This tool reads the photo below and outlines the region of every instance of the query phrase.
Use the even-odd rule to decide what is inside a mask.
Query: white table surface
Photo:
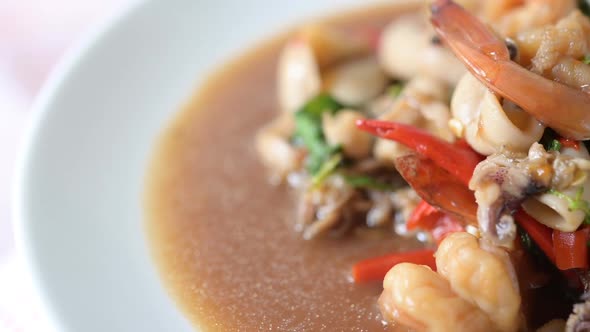
[[[21,258],[15,247],[12,230],[10,206],[14,163],[20,147],[25,129],[31,116],[30,106],[35,96],[52,68],[66,49],[84,36],[85,32],[120,9],[127,0],[0,0],[0,332],[45,332],[54,331],[47,323],[36,295],[30,285],[28,277],[22,266]]]

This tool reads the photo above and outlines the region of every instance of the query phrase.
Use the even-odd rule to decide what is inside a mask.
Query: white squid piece
[[[431,39],[434,35],[427,23],[415,16],[404,16],[390,23],[384,30],[379,45],[378,55],[382,66],[392,77],[407,80],[421,74],[429,75],[454,86],[466,70],[464,67],[454,56],[450,51],[440,45],[433,44]]]
[[[487,155],[504,151],[517,152],[527,152],[530,146],[541,138],[545,127],[532,116],[512,105],[505,103],[501,103],[497,96],[471,74],[467,72],[455,89],[451,103],[451,110],[453,117],[451,123],[457,136],[462,137],[479,153]]]
[[[580,210],[571,209],[569,205],[569,200],[563,197],[548,192],[530,198],[523,202],[522,207],[527,213],[540,222],[553,229],[559,230],[563,232],[574,232],[584,221],[586,216],[584,212]],[[587,174],[590,170],[590,155],[584,146],[581,144],[579,150],[568,148],[563,148],[561,154],[552,164],[553,172],[557,175],[553,176],[567,183],[560,186],[567,186],[560,191],[564,195],[568,196],[574,199],[582,189],[582,195],[580,198],[586,201],[590,201],[590,179]],[[569,158],[562,158],[561,155]],[[560,185],[556,183],[555,186]]]
[[[345,63],[334,66],[334,68],[326,73],[324,81],[325,88],[333,97],[341,103],[347,105],[361,105],[373,99],[383,92],[388,82],[388,78],[380,67],[378,62],[372,57],[367,57],[353,60]]]

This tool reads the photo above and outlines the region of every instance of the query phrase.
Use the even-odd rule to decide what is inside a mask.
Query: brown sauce
[[[243,56],[213,76],[173,121],[157,146],[149,174],[147,195],[148,231],[153,253],[164,283],[179,307],[192,322],[202,330],[241,331],[275,330],[282,331],[385,331],[393,329],[383,325],[376,303],[381,290],[380,283],[356,285],[349,281],[350,266],[360,259],[416,247],[416,242],[391,236],[376,240],[354,236],[304,241],[293,229],[295,200],[287,188],[268,185],[266,171],[258,161],[253,146],[255,132],[277,114],[275,84],[277,56],[284,39],[279,39],[267,43]],[[379,25],[393,18],[398,9],[374,8],[330,20],[345,27]]]

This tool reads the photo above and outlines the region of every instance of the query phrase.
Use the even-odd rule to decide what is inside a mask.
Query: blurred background
[[[28,127],[32,114],[31,105],[48,75],[65,51],[77,43],[91,30],[114,15],[132,0],[0,0],[0,332],[58,332],[51,329],[39,305],[38,299],[30,285],[29,278],[23,267],[20,256],[16,250],[11,222],[11,194],[15,160],[22,143],[24,131]]]

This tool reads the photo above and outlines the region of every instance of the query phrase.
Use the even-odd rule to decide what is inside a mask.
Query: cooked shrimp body
[[[504,35],[511,36],[523,30],[542,26],[553,23],[571,11],[575,6],[575,0],[495,0],[491,1],[471,0],[457,0],[456,2],[471,12],[476,14],[493,24],[495,29]]]
[[[279,58],[277,84],[278,82],[278,98],[282,111],[290,113],[297,111],[305,102],[319,93],[321,89],[321,81],[319,65],[311,45],[303,39],[293,39],[286,44]]]
[[[590,102],[590,94],[543,77],[527,70],[509,59],[509,53],[504,43],[478,19],[450,0],[438,0],[431,6],[432,14],[431,20],[437,32],[450,48],[475,76],[490,89],[520,106],[525,111],[533,116],[546,125],[554,129],[563,136],[578,140],[590,139],[590,117],[588,113]],[[566,109],[568,117],[563,115]]]
[[[551,77],[555,80],[574,88],[582,89],[586,91],[590,85],[590,66],[583,62],[572,58],[567,57],[558,61],[551,71]]]
[[[289,172],[296,170],[302,164],[302,154],[289,143],[289,137],[293,134],[295,127],[294,118],[289,114],[282,114],[271,122],[259,130],[256,136],[256,149],[263,163],[273,171],[273,180],[278,180],[279,182],[285,178]]]
[[[383,282],[384,290],[379,300],[379,304],[383,315],[386,319],[412,328],[418,331],[444,332],[449,331],[461,332],[474,331],[495,331],[494,326],[486,314],[480,309],[454,292],[447,280],[426,266],[406,263],[397,265],[388,272]]]
[[[432,271],[429,267],[406,263],[397,265],[388,272],[384,281],[384,290],[379,301],[382,314],[387,320],[396,322],[421,331],[517,331],[520,326],[521,299],[516,275],[507,253],[502,249],[491,245],[484,241],[480,242],[475,236],[465,232],[457,232],[446,237],[441,243],[435,255],[436,259],[437,272]]]
[[[464,299],[474,304],[489,316],[500,331],[515,331],[518,325],[521,300],[518,284],[514,270],[506,253],[502,249],[497,249],[493,252],[486,251],[480,246],[476,237],[466,232],[458,232],[450,235],[442,242],[436,253],[437,272],[448,280],[452,289]]]
[[[518,33],[515,38],[519,53],[519,62],[526,67],[530,66],[531,71],[549,78],[553,78],[551,74],[553,68],[561,61],[567,59],[580,59],[590,52],[590,20],[578,10],[571,11],[571,13],[554,24],[531,30],[524,30]]]
[[[352,58],[366,55],[371,48],[369,38],[365,36],[346,34],[328,25],[320,24],[310,24],[297,31],[293,37],[287,42],[280,55],[278,66],[278,98],[282,111],[295,112],[307,101],[319,93],[322,89],[322,83],[321,71],[338,62]],[[375,76],[382,75],[379,71]]]
[[[494,27],[504,35],[512,37],[520,31],[543,26],[554,23],[575,8],[576,3],[572,0],[527,0],[523,1],[513,0],[501,0],[499,1],[486,1],[486,13],[488,18],[494,21]]]

